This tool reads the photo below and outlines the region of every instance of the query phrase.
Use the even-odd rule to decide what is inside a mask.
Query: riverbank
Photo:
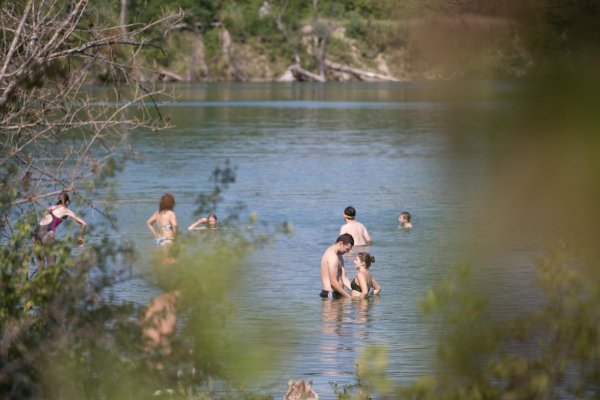
[[[163,52],[153,49],[144,53],[140,65],[149,63],[156,65],[156,72],[149,73],[140,68],[137,73],[142,81],[199,82],[243,81],[247,82],[334,81],[421,81],[426,80],[514,78],[532,74],[538,66],[512,20],[471,14],[450,16],[440,16],[406,20],[385,20],[351,19],[342,20],[320,19],[304,22],[296,30],[276,23],[272,30],[253,32],[228,28],[224,23],[214,22],[209,29],[186,23],[174,25],[168,32],[161,44]],[[94,75],[100,81],[104,80],[102,70]],[[264,25],[273,24],[265,15]]]

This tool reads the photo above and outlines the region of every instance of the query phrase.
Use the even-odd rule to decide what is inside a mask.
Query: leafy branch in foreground
[[[57,261],[30,278],[31,249],[28,230],[33,217],[16,221],[9,243],[0,247],[0,274],[1,278],[0,317],[0,397],[64,399],[106,398],[147,399],[154,395],[169,394],[170,398],[203,399],[214,395],[213,384],[218,386],[217,396],[231,394],[236,398],[269,398],[248,393],[263,372],[275,367],[283,358],[290,339],[289,331],[284,335],[271,320],[253,315],[250,323],[237,304],[248,255],[258,247],[268,243],[274,233],[245,228],[200,232],[212,236],[189,235],[178,238],[177,260],[167,265],[161,262],[165,255],[160,247],[152,265],[150,277],[158,293],[150,303],[125,301],[118,296],[119,288],[132,280],[131,263],[134,258],[133,249],[124,245],[118,247],[108,235],[83,251],[73,250],[69,241],[57,241],[50,249]],[[15,193],[3,193],[1,207],[12,207]],[[153,343],[148,340],[148,332],[161,331],[162,339]],[[147,318],[154,304],[157,318]],[[168,325],[172,331],[161,330]]]

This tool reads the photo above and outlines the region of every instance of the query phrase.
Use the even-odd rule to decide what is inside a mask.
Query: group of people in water
[[[344,211],[343,215],[345,222],[340,229],[340,233],[335,243],[326,250],[321,258],[320,269],[322,284],[322,289],[320,296],[324,298],[359,297],[365,298],[370,292],[377,294],[381,292],[381,287],[369,270],[371,266],[375,261],[375,257],[365,251],[360,251],[356,253],[354,260],[356,275],[351,282],[346,275],[343,256],[349,253],[353,248],[358,249],[372,245],[373,241],[365,225],[356,220],[356,209],[349,205]],[[35,247],[50,245],[54,241],[56,228],[60,225],[62,221],[70,217],[82,226],[78,239],[79,246],[85,246],[83,236],[86,230],[87,225],[85,221],[68,208],[70,201],[68,194],[63,192],[59,194],[57,203],[47,209],[46,213],[34,229],[32,233],[32,239]],[[175,199],[172,194],[166,193],[160,198],[158,210],[151,215],[146,222],[148,228],[155,238],[156,244],[160,246],[167,246],[173,243],[178,229],[177,217],[174,211]],[[215,214],[201,218],[189,225],[188,230],[205,229],[216,229],[218,220]],[[410,212],[405,211],[400,214],[399,219],[400,226],[406,229],[412,228]],[[38,257],[39,265],[43,265],[43,260]],[[48,266],[52,263],[52,259],[47,259]],[[345,288],[351,292],[346,292]]]
[[[378,295],[382,289],[380,285],[370,272],[370,268],[375,261],[375,257],[366,251],[350,252],[361,248],[366,250],[373,242],[366,227],[356,219],[356,210],[350,205],[344,211],[343,215],[345,222],[335,243],[327,248],[321,259],[320,268],[322,283],[322,290],[320,294],[321,298],[364,298],[370,294]],[[177,319],[175,308],[180,293],[176,290],[164,293],[152,299],[143,317],[143,333],[148,351],[157,350],[165,356],[171,352],[170,339],[174,333]],[[83,238],[87,225],[85,221],[68,208],[70,200],[66,193],[61,193],[56,204],[50,207],[32,232],[33,246],[48,246],[54,241],[56,228],[69,216],[82,226],[78,239],[79,246],[85,246]],[[174,211],[175,201],[174,196],[168,193],[160,198],[158,210],[151,215],[145,223],[153,235],[158,246],[169,246],[174,242],[178,228],[177,217]],[[217,229],[217,215],[212,214],[201,218],[189,225],[188,230],[205,229]],[[348,254],[355,254],[353,261],[356,273],[355,277],[351,280],[346,276],[343,256]],[[403,212],[399,218],[400,227],[408,229],[412,228],[410,212]],[[46,256],[48,266],[54,261]],[[38,267],[43,266],[41,258]],[[38,256],[44,253],[36,252]]]
[[[359,251],[354,258],[354,263],[356,275],[352,281],[347,277],[344,264],[344,255],[349,254],[353,248],[365,248],[373,243],[367,228],[360,222],[356,220],[356,209],[350,205],[344,209],[343,215],[345,223],[340,229],[340,233],[334,244],[327,248],[321,259],[320,270],[322,285],[321,298],[364,298],[371,293],[377,296],[381,291],[381,286],[368,270],[376,259],[369,252]],[[410,212],[405,211],[400,214],[399,221],[401,227],[407,229],[412,228]],[[349,294],[345,289],[350,290]]]

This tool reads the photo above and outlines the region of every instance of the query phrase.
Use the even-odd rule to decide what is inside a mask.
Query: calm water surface
[[[181,229],[192,223],[197,193],[210,191],[209,173],[227,159],[237,168],[237,180],[224,195],[221,213],[244,201],[243,220],[253,212],[273,226],[288,221],[293,227],[293,235],[277,237],[273,245],[257,251],[249,261],[244,294],[240,293],[245,309],[255,318],[284,316],[297,322],[296,346],[285,365],[265,384],[280,399],[290,378],[312,379],[321,398],[334,398],[331,381],[342,385],[354,382],[354,364],[362,349],[369,344],[383,344],[389,349],[389,373],[397,382],[407,382],[426,373],[433,363],[433,333],[428,321],[420,317],[416,302],[452,263],[463,260],[466,233],[460,229],[462,218],[469,213],[468,201],[479,195],[476,189],[488,175],[486,135],[490,122],[510,109],[511,86],[500,83],[464,83],[458,95],[435,84],[330,83],[323,84],[219,84],[176,87],[178,101],[161,109],[171,116],[175,127],[165,131],[136,133],[133,145],[147,156],[143,163],[129,163],[120,177],[119,236],[136,239],[136,245],[142,253],[154,245],[144,221],[155,211],[159,196],[168,191],[176,195],[176,209]],[[317,296],[320,290],[319,263],[324,250],[336,239],[343,221],[341,213],[348,204],[357,208],[357,219],[366,224],[374,241],[371,251],[377,259],[371,271],[384,288],[381,296],[365,302],[324,301]],[[124,297],[146,302],[155,291],[144,280],[135,278],[119,289]],[[404,209],[413,213],[413,231],[399,230],[397,217]],[[509,277],[499,268],[497,280],[515,280],[514,270]],[[354,275],[352,261],[346,260],[350,277]]]

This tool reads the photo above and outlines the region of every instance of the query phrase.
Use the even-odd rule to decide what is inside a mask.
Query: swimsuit
[[[163,237],[158,237],[160,238],[155,238],[156,246],[160,246],[168,244],[173,241],[173,238]],[[169,223],[169,224],[162,226],[158,226],[158,232],[162,232],[166,230],[167,230],[173,231],[173,225]]]
[[[350,285],[353,290],[360,292],[362,292],[361,288],[357,281],[356,282],[356,277],[351,281],[351,285]]]
[[[157,246],[161,246],[166,244],[174,240],[171,238],[162,237],[158,238],[155,238],[155,242]]]
[[[38,224],[34,229],[32,233],[32,238],[36,241],[42,243],[44,239],[51,231],[53,236],[55,231],[62,221],[67,218],[67,214],[61,218],[54,215],[53,210],[56,209],[56,205],[52,207],[47,209],[52,217],[51,223],[43,225]]]
[[[173,227],[170,223],[164,226],[160,226],[158,227],[158,231],[161,232],[164,230],[173,230]]]
[[[330,298],[330,297],[334,299],[342,297],[343,296],[339,293],[335,291],[331,291],[331,292],[324,290],[322,290],[319,295],[320,297],[325,298]]]

